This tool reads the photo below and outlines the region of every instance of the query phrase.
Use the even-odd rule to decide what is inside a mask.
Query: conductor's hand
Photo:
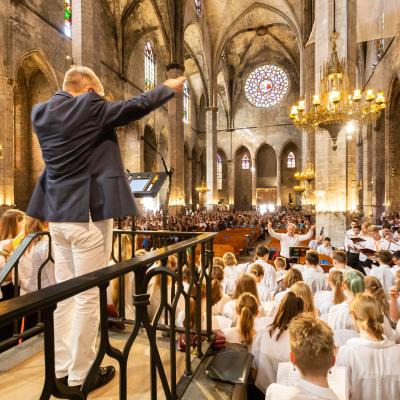
[[[174,79],[170,79],[166,80],[163,84],[173,90],[178,93],[182,93],[184,84],[187,79],[185,76],[181,76],[179,77]]]

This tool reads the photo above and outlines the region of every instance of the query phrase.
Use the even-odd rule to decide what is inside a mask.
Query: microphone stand
[[[172,178],[174,173],[174,169],[172,168],[168,169],[166,162],[161,152],[160,152],[147,140],[146,140],[144,136],[141,136],[141,140],[143,140],[154,152],[160,156],[163,164],[164,170],[167,175],[168,179],[168,187],[165,200],[163,206],[162,205],[163,217],[163,229],[166,230],[168,229],[167,222],[167,218],[169,211],[169,204],[170,196],[172,185]]]

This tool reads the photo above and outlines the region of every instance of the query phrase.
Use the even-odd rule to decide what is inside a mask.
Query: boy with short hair
[[[345,251],[341,250],[334,250],[332,254],[333,267],[329,270],[329,272],[334,271],[340,271],[344,273],[345,272],[352,269],[352,268],[347,265],[347,256]]]
[[[307,250],[305,260],[306,265],[306,269],[303,273],[303,279],[305,283],[309,286],[313,294],[321,290],[325,290],[326,286],[326,279],[325,275],[319,268],[319,258],[318,253],[314,250]]]
[[[387,250],[380,250],[377,254],[379,266],[373,266],[370,273],[371,276],[374,276],[379,279],[387,295],[390,289],[394,284],[394,276],[391,270],[390,264],[392,261],[392,253]]]
[[[290,359],[294,366],[300,371],[301,379],[292,386],[286,386],[274,383],[269,386],[266,393],[266,400],[312,400],[316,399],[337,400],[338,398],[334,392],[329,388],[328,379],[328,373],[335,363],[335,349],[333,332],[327,323],[319,319],[312,313],[303,313],[293,319],[289,325],[290,351]]]
[[[323,254],[329,257],[332,257],[332,254],[333,250],[331,244],[331,240],[329,237],[325,237],[322,244],[318,246],[317,251],[319,254]]]

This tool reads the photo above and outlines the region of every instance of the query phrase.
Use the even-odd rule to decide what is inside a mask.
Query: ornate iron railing
[[[161,382],[165,397],[169,399],[181,398],[190,381],[193,371],[190,345],[185,348],[185,374],[178,379],[177,374],[176,334],[181,332],[186,336],[186,344],[190,342],[191,332],[198,337],[204,336],[208,344],[212,343],[211,308],[211,274],[213,254],[213,240],[216,233],[189,233],[160,231],[152,232],[116,230],[114,234],[116,243],[112,257],[116,262],[122,259],[121,235],[130,235],[132,239],[132,253],[134,254],[137,241],[139,235],[148,235],[156,249],[143,256],[133,258],[102,269],[41,290],[11,299],[0,303],[0,327],[19,320],[24,316],[34,313],[41,313],[37,331],[44,330],[45,380],[41,399],[49,399],[51,395],[60,398],[85,399],[89,391],[97,370],[106,354],[119,362],[119,391],[120,399],[127,399],[127,362],[130,351],[138,335],[140,328],[144,328],[150,349],[150,390],[152,399],[157,399],[157,375]],[[99,287],[100,307],[100,344],[96,358],[79,393],[57,383],[55,373],[54,328],[53,314],[57,303],[94,287]],[[107,306],[107,287],[112,279],[119,279],[119,300],[119,320],[132,324],[133,328],[122,350],[118,350],[111,345],[109,338]],[[18,283],[18,262],[36,235],[31,235],[22,242],[0,273],[0,281],[14,269],[14,283]],[[185,316],[189,315],[191,293],[195,293],[195,326],[192,332],[188,323],[182,330],[175,325],[177,304],[180,299],[184,300]],[[170,373],[169,382],[158,350],[156,338],[157,329],[165,331],[170,338]],[[135,320],[127,321],[125,317],[125,297],[124,276],[130,272],[134,274],[133,304],[135,308]],[[148,310],[150,299],[148,288],[151,279],[160,275],[160,303],[154,317],[150,320]],[[182,278],[184,265],[191,269],[189,286],[185,291]],[[168,257],[175,254],[178,262],[174,271],[167,267]],[[201,358],[204,354],[202,341],[198,340],[196,346],[196,356]],[[206,290],[206,309],[202,310],[201,288],[204,283]],[[8,344],[17,343],[22,336],[16,333]],[[202,330],[202,316],[204,311],[206,316],[206,329]],[[196,266],[196,253],[200,258],[200,265]],[[51,259],[51,250],[48,259],[41,268]],[[180,242],[173,244],[167,244],[176,240]],[[159,267],[153,265],[159,261]],[[164,320],[160,323],[162,316]]]

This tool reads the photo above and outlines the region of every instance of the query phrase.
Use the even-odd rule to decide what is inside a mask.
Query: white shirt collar
[[[329,388],[325,388],[314,384],[303,379],[301,379],[294,385],[296,386],[302,391],[318,397],[319,398],[329,400],[336,400],[338,399],[334,392]]]

